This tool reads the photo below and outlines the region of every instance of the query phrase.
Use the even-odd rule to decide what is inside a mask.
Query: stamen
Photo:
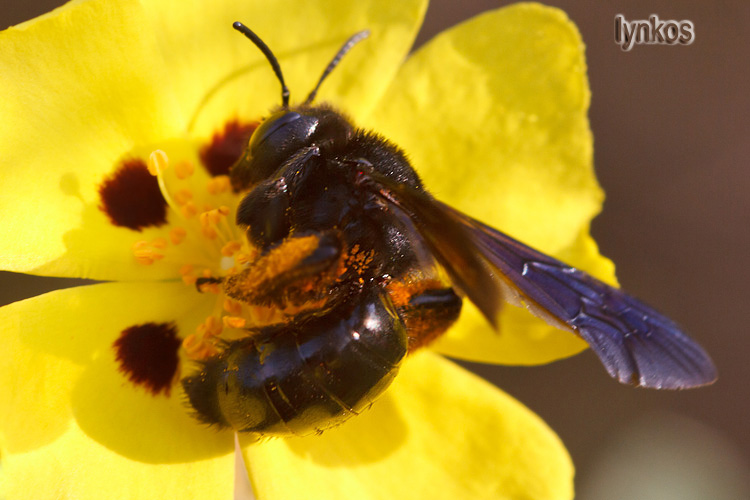
[[[189,219],[193,217],[198,214],[198,209],[192,201],[188,201],[180,208],[180,212],[185,218]]]
[[[156,176],[161,194],[169,206],[175,210],[177,210],[177,206],[167,190],[164,180],[163,172],[169,167],[169,160],[167,154],[163,151],[157,149],[150,154],[147,164],[147,168],[152,175]]]
[[[241,303],[232,300],[227,298],[224,302],[223,305],[224,310],[233,316],[240,316],[242,313],[242,307]]]
[[[215,195],[227,192],[231,189],[231,185],[229,176],[225,175],[221,175],[212,178],[207,184],[207,190],[210,195]]]
[[[219,295],[222,291],[218,283],[208,282],[199,285],[199,290],[203,293],[211,293],[217,295]]]
[[[172,244],[177,245],[181,243],[186,238],[187,232],[185,228],[179,227],[175,227],[171,229],[169,234]]]
[[[175,165],[175,174],[178,179],[183,180],[189,178],[194,172],[194,166],[192,162],[184,160]]]
[[[193,199],[193,194],[188,188],[183,188],[175,192],[174,198],[177,203],[181,206],[183,206],[187,203]]]
[[[193,266],[190,264],[185,264],[180,268],[179,272],[182,277],[182,280],[186,285],[191,286],[195,284],[197,280],[197,276],[193,275]]]
[[[249,252],[241,251],[235,255],[235,261],[240,265],[244,265],[254,260],[255,256]]]
[[[197,327],[196,332],[197,334],[202,336],[205,338],[216,337],[220,335],[223,329],[222,321],[219,321],[217,317],[212,315],[207,317],[202,324]]]
[[[162,249],[166,248],[167,244],[168,244],[166,239],[162,238],[156,238],[150,242],[150,245],[155,248]]]
[[[190,334],[182,341],[182,346],[189,358],[195,360],[202,360],[215,355],[217,351],[216,347],[202,339],[199,340],[196,334]]]
[[[241,329],[246,326],[246,319],[242,317],[232,316],[224,316],[223,319],[224,326],[231,328]]]
[[[221,252],[222,256],[231,257],[235,255],[242,248],[242,244],[238,241],[234,240],[231,240],[222,247]]]
[[[151,265],[156,261],[164,258],[164,254],[156,250],[155,248],[164,248],[167,242],[163,240],[164,246],[160,247],[153,244],[156,243],[157,245],[161,244],[163,239],[157,239],[151,242],[148,242],[144,240],[140,240],[133,244],[132,248],[134,257],[138,263],[145,265]]]
[[[200,214],[199,219],[200,220],[202,233],[209,239],[215,239],[219,236],[218,227],[219,223],[225,221],[226,217],[230,212],[230,207],[222,206],[217,209],[210,209]],[[224,235],[224,239],[229,239]]]
[[[161,150],[154,150],[150,155],[147,163],[147,167],[151,175],[156,176],[160,175],[160,173],[168,168],[169,162],[168,158],[165,152]]]

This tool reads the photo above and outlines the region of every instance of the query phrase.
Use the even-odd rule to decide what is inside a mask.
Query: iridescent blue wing
[[[396,183],[378,174],[364,174],[369,178],[364,184],[412,220],[427,246],[458,288],[473,302],[494,326],[500,307],[500,298],[517,305],[522,305],[554,326],[573,331],[588,343],[612,376],[622,383],[651,388],[680,389],[710,384],[716,380],[716,369],[710,358],[698,344],[685,335],[673,321],[637,299],[575,268],[531,248],[508,236],[434,199],[426,193]]]

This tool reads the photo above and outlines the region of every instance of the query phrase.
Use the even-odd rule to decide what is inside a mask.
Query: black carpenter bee
[[[289,321],[249,330],[246,338],[227,342],[221,353],[203,362],[198,373],[182,380],[189,402],[203,421],[261,435],[305,435],[332,427],[367,408],[389,386],[406,354],[440,336],[458,318],[465,295],[494,327],[503,300],[524,307],[554,325],[573,332],[588,342],[611,376],[622,383],[651,388],[680,389],[710,384],[716,377],[715,367],[706,353],[666,317],[631,296],[553,258],[539,252],[431,197],[401,150],[374,132],[355,128],[345,116],[328,106],[311,104],[319,87],[346,52],[368,33],[356,33],[335,56],[304,103],[293,107],[278,63],[268,47],[243,24],[233,26],[254,42],[268,59],[282,86],[282,105],[254,131],[245,152],[230,171],[234,190],[245,193],[237,212],[237,224],[245,229],[248,242],[260,252],[256,261],[220,282],[226,294],[245,303],[299,308]]]

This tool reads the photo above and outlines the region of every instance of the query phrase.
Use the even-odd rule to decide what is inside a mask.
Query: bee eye
[[[251,139],[249,145],[250,154],[254,156],[259,152],[259,148],[268,147],[273,147],[279,143],[288,140],[289,132],[285,131],[290,124],[300,119],[301,115],[295,112],[288,112],[277,118],[272,116],[268,119],[256,130]],[[267,146],[265,146],[268,142],[272,143]],[[282,133],[277,134],[280,130]]]
[[[281,110],[271,116],[256,129],[251,138],[247,150],[229,172],[233,188],[238,191],[243,191],[270,177],[288,160],[301,149],[310,145],[319,125],[318,117],[287,110]]]

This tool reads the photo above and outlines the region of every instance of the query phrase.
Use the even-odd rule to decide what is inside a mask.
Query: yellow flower
[[[582,42],[575,28],[561,12],[530,3],[492,11],[445,32],[404,62],[425,11],[424,2],[266,2],[205,2],[81,0],[0,34],[0,194],[2,268],[10,271],[114,281],[50,293],[0,308],[4,360],[0,369],[0,424],[1,496],[9,498],[231,498],[233,486],[233,441],[231,432],[209,428],[193,418],[177,383],[183,367],[211,351],[211,331],[241,329],[237,305],[216,300],[208,280],[198,294],[195,280],[220,274],[227,257],[242,258],[241,234],[232,222],[238,198],[207,164],[228,167],[222,152],[278,102],[278,85],[258,50],[230,28],[233,21],[247,22],[278,55],[295,102],[311,87],[337,47],[352,33],[367,28],[373,35],[344,60],[322,87],[317,102],[329,102],[404,148],[428,187],[439,198],[547,252],[613,282],[613,271],[588,235],[588,222],[599,211],[602,195],[593,177],[591,139],[586,115],[589,99]],[[498,390],[428,350],[409,356],[392,387],[369,411],[322,435],[246,444],[242,451],[258,498],[454,498],[571,499],[573,467],[559,440],[534,414]],[[517,308],[504,308],[497,336],[468,304],[458,325],[431,347],[433,351],[466,359],[513,364],[543,363],[579,352],[586,345],[569,333],[557,331]],[[140,331],[159,332],[153,360],[131,361],[127,334]],[[146,165],[160,175],[148,178]]]

